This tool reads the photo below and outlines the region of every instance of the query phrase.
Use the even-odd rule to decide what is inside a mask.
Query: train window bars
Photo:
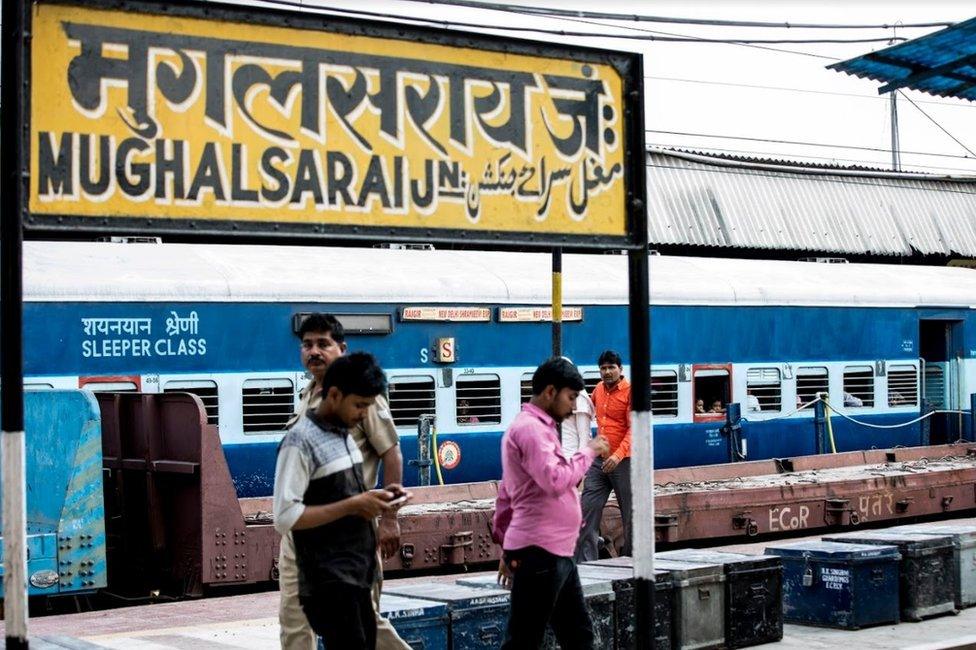
[[[851,366],[844,368],[843,383],[843,406],[853,408],[874,406],[874,386],[875,378],[873,366]]]
[[[827,367],[799,367],[796,372],[796,381],[797,407],[807,404],[816,398],[819,393],[829,393],[829,376]],[[805,408],[812,409],[812,405]]]
[[[168,381],[163,388],[163,393],[178,392],[185,392],[194,394],[201,399],[205,408],[208,424],[219,426],[219,411],[218,388],[216,382],[205,380],[179,380],[177,381]]]
[[[892,407],[901,406],[918,406],[918,372],[915,365],[893,365],[888,368],[888,405]]]
[[[524,373],[520,382],[520,405],[529,402],[533,395],[532,390],[532,381],[533,373]]]
[[[745,412],[778,412],[782,410],[782,377],[780,369],[771,367],[764,368],[750,368],[747,373],[747,396],[745,405]]]
[[[673,371],[652,371],[651,378],[651,409],[653,417],[676,417],[678,413],[678,389],[677,373]]]
[[[393,377],[389,383],[389,401],[390,409],[395,425],[399,427],[416,427],[420,416],[426,414],[435,414],[435,382],[433,377],[425,375],[403,376]]]
[[[456,421],[458,425],[466,426],[470,425],[499,424],[501,420],[501,390],[499,375],[487,374],[481,375],[461,375],[456,378]]]
[[[944,363],[930,362],[925,362],[924,367],[923,394],[926,404],[936,409],[942,409],[946,408],[946,375]]]
[[[600,383],[601,379],[599,371],[586,371],[582,373],[584,382],[584,387],[588,395],[592,395],[594,388]]]
[[[243,433],[272,433],[284,431],[286,424],[295,410],[295,391],[293,381],[283,378],[273,379],[250,379],[243,383],[242,391]]]

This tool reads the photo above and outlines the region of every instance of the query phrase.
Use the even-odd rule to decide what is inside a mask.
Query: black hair
[[[326,371],[322,383],[324,393],[334,386],[344,395],[355,395],[363,397],[373,397],[386,391],[387,383],[384,373],[372,355],[365,352],[356,352],[340,357],[331,363]]]
[[[532,389],[533,395],[540,395],[551,384],[557,391],[567,388],[578,391],[583,390],[584,384],[582,377],[574,364],[562,357],[552,357],[538,367],[532,377]]]
[[[598,366],[602,366],[608,364],[622,367],[622,359],[619,353],[613,350],[608,349],[601,353],[598,360]]]
[[[345,338],[343,326],[337,318],[331,314],[325,313],[310,313],[304,320],[300,326],[297,335],[299,339],[304,338],[305,334],[311,332],[320,332],[329,333],[332,339],[337,343],[343,343]]]

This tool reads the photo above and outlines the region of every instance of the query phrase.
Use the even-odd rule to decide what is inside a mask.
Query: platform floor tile
[[[278,646],[278,618],[263,619],[217,624],[211,624],[84,637],[84,639],[100,648],[108,648],[122,650],[228,650],[234,649],[247,650],[263,650]]]

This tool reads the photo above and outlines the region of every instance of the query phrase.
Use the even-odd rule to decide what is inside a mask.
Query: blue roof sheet
[[[976,17],[934,33],[881,50],[827,66],[832,69],[859,77],[884,82],[878,93],[888,92],[898,88],[908,88],[943,97],[956,97],[976,101]]]

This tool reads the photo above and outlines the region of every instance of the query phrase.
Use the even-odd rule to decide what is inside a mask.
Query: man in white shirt
[[[580,391],[575,403],[573,413],[561,422],[561,437],[562,453],[567,459],[572,457],[577,451],[585,448],[592,438],[592,431],[591,427],[595,413],[595,408],[591,399],[584,391]]]
[[[761,405],[757,397],[750,391],[748,391],[747,396],[747,410],[751,412],[759,412],[762,410]]]

